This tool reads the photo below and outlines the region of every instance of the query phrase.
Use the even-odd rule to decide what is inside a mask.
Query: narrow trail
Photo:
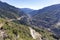
[[[11,19],[7,20],[8,22],[16,20],[20,20],[26,16],[22,16],[16,19]]]
[[[33,38],[34,39],[38,40],[42,40],[41,37],[42,37],[41,34],[40,34],[30,27],[29,27],[31,35]]]

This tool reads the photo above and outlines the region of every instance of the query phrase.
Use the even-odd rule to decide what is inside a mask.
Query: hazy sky
[[[19,8],[27,8],[36,9],[40,9],[44,7],[49,6],[55,4],[60,4],[60,0],[2,0],[0,1],[7,2],[9,4]]]

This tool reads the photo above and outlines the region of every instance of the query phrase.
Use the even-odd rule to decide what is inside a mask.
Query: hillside
[[[24,12],[15,7],[8,4],[4,2],[1,2],[0,0],[0,17],[7,19],[15,19],[24,15],[26,15]]]
[[[31,26],[21,25],[23,24],[18,24],[14,22],[8,22],[4,19],[0,18],[0,25],[2,22],[3,26],[0,27],[0,39],[3,40],[39,40],[39,38],[41,38],[43,40],[43,39],[48,40],[55,40],[55,37],[54,39],[53,34],[46,30],[41,29],[33,27],[30,28],[34,29],[31,31],[35,30],[36,32],[34,34],[37,32],[38,33],[43,37],[36,36],[36,37],[40,37],[36,39],[34,39],[30,33],[30,29],[28,28]],[[38,34],[37,33],[37,35],[38,35]]]
[[[27,27],[23,25],[17,24],[13,22],[8,22],[3,19],[4,21],[0,23],[4,24],[3,23],[5,24],[0,28],[0,35],[1,35],[2,31],[3,32],[2,36],[0,36],[0,37],[1,40],[33,40],[33,39],[30,34],[28,27],[27,25]],[[1,21],[1,18],[0,20]],[[3,39],[1,39],[1,38],[2,38]]]
[[[56,4],[56,5],[49,6],[39,10],[38,11],[33,17],[32,22],[33,20],[32,24],[36,26],[38,26],[44,28],[50,28],[51,30],[52,31],[58,35],[60,35],[60,27],[59,29],[60,25],[57,24],[60,23],[60,4]],[[57,25],[58,25],[58,26],[57,27]]]

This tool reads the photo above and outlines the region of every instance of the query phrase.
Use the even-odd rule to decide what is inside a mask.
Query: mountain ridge
[[[60,4],[56,4],[56,5],[49,6],[39,10],[38,11],[32,18],[32,22],[33,20],[32,25],[33,25],[44,28],[50,28],[52,32],[53,30],[54,34],[55,32],[58,37],[60,34],[60,30],[59,32],[60,29],[56,27],[60,27],[59,26],[55,26],[59,21],[60,23]]]

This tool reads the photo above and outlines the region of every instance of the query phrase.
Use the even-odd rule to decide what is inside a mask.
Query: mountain
[[[25,15],[24,12],[15,7],[8,4],[4,2],[1,2],[0,0],[0,17],[8,19],[15,19],[24,15]]]
[[[47,28],[48,30],[48,28],[52,30],[50,31],[52,31],[58,35],[60,35],[60,23],[59,25],[60,21],[60,4],[56,4],[56,5],[49,6],[39,10],[38,11],[32,18],[32,21],[34,21],[30,24],[37,26],[44,28]]]
[[[29,16],[33,17],[38,11],[39,10],[34,10],[32,11],[28,14],[32,14]]]
[[[35,10],[28,8],[21,8],[21,10],[27,14],[31,15],[33,14],[29,13]]]
[[[36,26],[34,26],[34,25],[32,26],[32,25],[30,25],[30,22],[34,23],[35,21],[38,22],[35,20],[35,17],[34,17],[35,15],[32,18],[29,18],[29,16],[24,12],[21,9],[15,7],[8,4],[7,3],[3,2],[0,1],[0,40],[59,40],[60,38],[53,33],[47,30],[47,29],[44,29],[44,28],[39,28],[39,26],[36,27]],[[37,12],[36,13],[38,13],[39,11],[37,10]],[[58,23],[56,26],[60,23]],[[33,12],[33,13],[35,13]],[[32,18],[34,18],[32,19]],[[32,21],[31,20],[32,20]],[[39,21],[40,22],[40,21]]]

